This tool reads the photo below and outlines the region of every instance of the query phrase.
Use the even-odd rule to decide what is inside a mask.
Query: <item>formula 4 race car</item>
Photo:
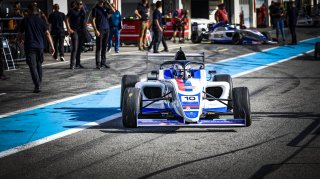
[[[208,40],[212,43],[222,43],[243,44],[274,44],[277,42],[273,42],[271,37],[269,33],[267,32],[259,32],[258,30],[252,29],[240,29],[239,26],[226,24],[226,25],[217,23],[209,28],[209,31],[205,32],[203,32],[202,37],[207,37],[204,39],[210,39]]]
[[[146,81],[140,82],[139,76],[133,75],[124,75],[122,79],[121,92],[121,99],[122,121],[124,127],[133,128],[144,126],[203,126],[230,127],[251,126],[251,120],[249,92],[248,87],[239,87],[233,88],[232,79],[229,75],[224,74],[214,75],[215,71],[209,71],[208,79],[205,68],[204,59],[204,53],[200,53],[184,54],[181,50],[176,53],[158,54],[147,54],[147,62],[150,57],[156,57],[158,62],[160,58],[169,57],[174,57],[173,61],[164,61],[160,66],[159,70],[153,71]],[[202,57],[203,62],[186,60],[187,57]],[[222,118],[222,116],[231,116],[228,118]]]

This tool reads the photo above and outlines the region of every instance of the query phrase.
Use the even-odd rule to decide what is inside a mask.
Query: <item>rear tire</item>
[[[142,99],[141,90],[142,89],[137,88],[133,88],[129,87],[131,88],[126,88],[123,95],[123,101],[122,118],[123,126],[127,128],[136,128],[137,126],[137,122],[138,116],[141,110]]]
[[[233,89],[233,108],[234,118],[237,119],[245,119],[247,127],[251,125],[252,121],[251,116],[250,104],[249,91],[247,87],[238,87]]]
[[[241,45],[242,43],[242,36],[240,32],[235,32],[235,33],[232,38],[233,44],[236,45]]]
[[[262,32],[262,33],[266,38],[269,42],[270,41],[272,40],[271,36],[269,32]]]
[[[320,58],[320,42],[316,42],[315,47],[314,54],[315,60],[319,60]]]
[[[140,81],[140,80],[139,76],[135,75],[124,75],[122,78],[121,89],[120,104],[120,109],[122,109],[123,95],[124,92],[126,88],[133,87],[135,87],[135,84]]]
[[[202,39],[201,34],[200,37],[197,33],[193,33],[191,37],[192,44],[193,43],[201,43]]]
[[[229,98],[232,100],[233,99],[232,94],[233,84],[231,76],[226,74],[217,74],[219,75],[215,75],[213,79],[213,81],[221,81],[228,82],[230,86],[229,94]],[[233,105],[232,101],[228,101],[228,104],[227,109],[230,110],[232,109]]]

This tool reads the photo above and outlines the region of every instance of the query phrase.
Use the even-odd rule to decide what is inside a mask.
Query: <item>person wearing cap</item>
[[[49,43],[51,47],[52,55],[55,51],[51,36],[46,24],[39,15],[39,9],[33,4],[28,5],[28,16],[24,17],[20,25],[18,38],[19,37],[20,41],[22,39],[22,35],[24,32],[24,44],[26,56],[26,63],[28,64],[33,82],[35,87],[33,93],[37,93],[41,92],[42,74],[42,64],[44,60],[43,52],[44,46],[44,36],[46,36]]]
[[[59,6],[58,4],[54,4],[53,6],[54,12],[49,15],[48,21],[50,25],[51,33],[53,39],[54,45],[54,46],[56,50],[53,56],[53,57],[57,62],[58,60],[58,52],[59,50],[60,59],[61,61],[65,61],[64,56],[64,42],[65,36],[64,23],[66,19],[65,14],[61,12],[59,12]]]
[[[107,3],[107,1],[105,5],[103,0],[98,0],[96,5],[92,10],[92,25],[94,29],[96,37],[96,49],[95,54],[96,62],[96,66],[97,70],[103,68],[101,67],[110,68],[106,63],[106,57],[107,45],[110,31],[110,27],[108,19],[114,11],[114,9],[110,8],[110,4]]]
[[[70,69],[80,68],[84,68],[81,63],[81,52],[82,46],[84,43],[84,38],[86,34],[86,14],[83,8],[83,4],[82,1],[77,1],[76,4],[75,8],[69,10],[69,11],[66,17],[67,27],[68,33],[70,34],[71,38],[71,44],[72,48],[70,60]]]

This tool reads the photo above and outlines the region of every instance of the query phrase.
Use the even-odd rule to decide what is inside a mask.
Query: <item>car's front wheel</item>
[[[126,88],[133,87],[135,87],[135,84],[140,81],[140,80],[139,76],[135,75],[124,75],[122,78],[121,87],[120,102],[120,109],[122,109],[123,98],[123,94]]]
[[[234,118],[237,119],[245,119],[246,123],[246,126],[250,126],[252,122],[250,104],[249,91],[247,87],[236,87],[238,88],[233,88],[233,108]]]
[[[137,127],[137,123],[138,115],[140,114],[142,105],[142,98],[141,89],[139,88],[126,88],[123,95],[122,117],[122,122],[124,127],[129,128],[135,128]]]

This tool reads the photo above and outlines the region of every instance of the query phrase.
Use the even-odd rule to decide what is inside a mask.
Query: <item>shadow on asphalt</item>
[[[295,157],[306,148],[310,148],[307,146],[312,143],[315,139],[319,137],[320,131],[320,114],[315,114],[311,112],[287,112],[289,113],[283,112],[253,112],[254,117],[262,117],[266,118],[267,117],[272,118],[303,119],[308,119],[315,120],[293,139],[287,144],[287,146],[294,147],[298,148],[294,153],[281,162],[279,163],[272,164],[268,164],[263,166],[251,177],[252,179],[257,178],[263,178],[273,172],[285,165],[290,165],[289,161]],[[299,145],[299,143],[306,139],[308,135],[312,135],[314,136],[303,144]],[[314,165],[316,165],[320,164],[320,163],[314,163]],[[308,163],[305,165],[309,165],[313,163]],[[296,165],[300,164],[298,163],[293,163]],[[304,163],[300,163],[302,165]],[[311,147],[314,148],[316,147]]]

